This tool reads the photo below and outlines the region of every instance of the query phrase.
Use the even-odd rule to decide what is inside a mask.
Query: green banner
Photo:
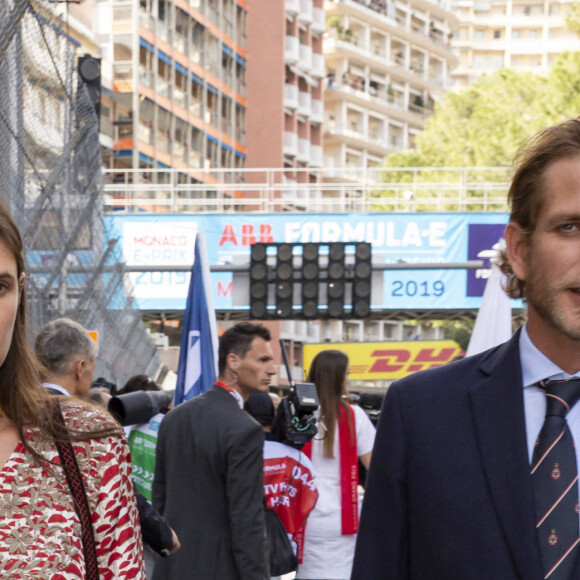
[[[158,414],[147,424],[137,426],[132,429],[128,439],[130,447],[132,459],[133,480],[137,489],[148,501],[152,501],[152,487],[155,469],[156,449],[158,430],[160,423],[163,418],[163,414]]]

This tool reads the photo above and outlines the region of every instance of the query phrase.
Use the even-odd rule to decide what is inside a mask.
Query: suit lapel
[[[542,578],[542,566],[535,526],[535,513],[532,483],[530,478],[525,425],[521,371],[519,360],[519,332],[512,339],[485,357],[480,367],[482,379],[470,389],[471,408],[484,472],[502,531],[520,577],[527,579]]]

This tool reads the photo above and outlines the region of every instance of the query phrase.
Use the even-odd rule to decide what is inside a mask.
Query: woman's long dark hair
[[[107,426],[104,430],[88,433],[77,432],[54,420],[53,410],[57,400],[64,400],[63,398],[51,396],[41,386],[41,380],[39,376],[39,365],[29,349],[26,338],[26,300],[25,283],[19,287],[19,302],[10,346],[5,361],[0,367],[0,406],[3,412],[15,425],[20,439],[37,461],[43,459],[29,444],[24,434],[25,428],[32,425],[38,428],[41,438],[61,440],[79,440],[112,434],[118,431],[115,426]],[[4,206],[0,202],[0,241],[12,255],[16,263],[18,281],[26,270],[21,236],[12,218]]]
[[[333,448],[339,410],[339,405],[348,410],[346,380],[349,360],[346,354],[337,350],[326,350],[317,354],[313,360],[308,373],[308,382],[314,383],[316,387],[320,405],[321,418],[326,428],[323,444],[323,455],[328,458],[334,458]],[[354,429],[351,414],[347,411],[347,416],[351,440],[354,441]]]

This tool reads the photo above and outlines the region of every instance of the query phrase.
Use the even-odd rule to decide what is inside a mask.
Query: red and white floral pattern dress
[[[73,500],[62,469],[57,465],[50,470],[35,463],[23,444],[19,443],[0,472],[0,577],[15,580],[85,580],[85,570],[80,523],[74,508]],[[145,579],[139,520],[131,478],[131,462],[128,447],[122,435],[72,443],[83,478],[92,516],[100,578],[104,580]],[[97,409],[88,409],[72,401],[62,404],[64,420],[71,427],[90,432],[111,424],[111,419]],[[29,429],[26,434],[27,439],[36,450],[49,460],[60,463],[55,444],[41,441],[35,429]]]

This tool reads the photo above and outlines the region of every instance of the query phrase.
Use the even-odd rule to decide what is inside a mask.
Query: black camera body
[[[364,409],[375,427],[376,427],[380,416],[381,410],[385,395],[384,393],[361,393],[358,402],[359,406]]]
[[[159,413],[167,413],[173,400],[174,391],[139,391],[122,395],[116,396],[110,399],[108,406],[108,411],[124,426],[128,426],[138,424],[148,423],[152,417]]]
[[[311,383],[296,383],[291,386],[289,395],[281,400],[272,427],[272,432],[279,441],[290,446],[300,449],[317,434],[317,421],[315,413],[319,406],[318,398],[315,385]]]
[[[107,389],[112,396],[115,396],[117,392],[117,385],[113,383],[108,381],[104,377],[99,377],[92,381],[90,388],[103,388]]]

